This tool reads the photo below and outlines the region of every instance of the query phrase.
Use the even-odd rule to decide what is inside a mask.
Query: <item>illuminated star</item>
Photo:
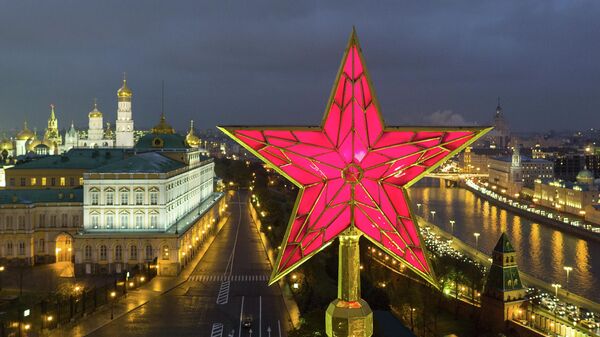
[[[433,274],[413,215],[410,209],[406,189],[418,180],[487,132],[490,128],[458,127],[385,127],[354,30],[349,41],[321,127],[220,127],[224,132],[300,188],[281,250],[270,281],[274,283],[329,244],[344,231],[354,227],[376,245],[409,267],[430,282],[434,283]]]

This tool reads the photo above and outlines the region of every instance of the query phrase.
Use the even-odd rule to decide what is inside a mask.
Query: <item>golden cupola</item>
[[[34,151],[35,147],[38,145],[42,143],[37,137],[37,132],[38,131],[34,130],[34,136],[28,141],[27,146],[27,150],[30,151]]]
[[[0,142],[0,151],[6,150],[9,151],[13,150],[13,144],[11,140],[9,139],[4,135],[1,141]]]
[[[27,125],[27,121],[25,121],[24,124],[23,129],[16,135],[17,140],[24,140],[26,141],[34,137],[34,133],[30,130],[29,130]]]
[[[174,129],[171,125],[166,122],[166,119],[164,113],[161,116],[159,123],[156,125],[151,129],[151,133],[156,134],[175,134],[175,130]]]
[[[131,100],[131,98],[133,94],[131,90],[127,85],[126,79],[124,76],[123,81],[123,83],[121,87],[117,92],[118,100],[120,101],[124,101]]]
[[[198,147],[200,144],[200,139],[195,135],[193,125],[193,120],[191,120],[190,127],[189,131],[185,138],[187,145],[191,147]]]
[[[103,116],[101,112],[102,111],[99,111],[97,106],[97,102],[94,102],[94,107],[93,109],[88,115],[89,118],[96,118],[101,117]]]

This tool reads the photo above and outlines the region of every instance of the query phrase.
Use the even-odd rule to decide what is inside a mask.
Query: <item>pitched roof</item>
[[[87,169],[96,168],[109,163],[121,160],[125,157],[125,151],[122,149],[73,149],[62,155],[53,155],[18,163],[12,169]]]
[[[31,189],[27,190],[23,189],[13,190],[0,190],[0,205],[7,204],[25,204],[48,203],[56,203],[60,202],[73,203],[79,203],[83,202],[83,190],[80,188],[76,189]]]
[[[147,152],[135,155],[119,161],[115,162],[90,170],[90,172],[99,173],[167,173],[186,166],[184,163],[171,159],[157,152]]]
[[[494,248],[494,251],[504,253],[510,253],[515,252],[515,250],[510,242],[508,237],[505,232],[503,232],[499,240]]]
[[[185,137],[181,135],[176,133],[172,134],[163,134],[149,133],[139,139],[135,146],[136,149],[151,149],[155,150],[160,149],[185,149],[189,148],[185,140]]]

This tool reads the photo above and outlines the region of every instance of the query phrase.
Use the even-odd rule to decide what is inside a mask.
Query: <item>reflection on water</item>
[[[566,274],[562,267],[571,265],[573,269],[569,277],[569,290],[596,301],[600,303],[600,294],[596,285],[600,284],[600,243],[582,240],[575,236],[560,232],[550,227],[538,224],[494,206],[465,189],[440,186],[437,181],[425,179],[408,190],[413,204],[422,203],[420,207],[414,209],[427,219],[432,220],[431,210],[435,210],[434,222],[447,231],[451,231],[449,220],[455,220],[454,234],[469,245],[475,246],[474,232],[479,232],[478,247],[480,251],[490,254],[502,232],[506,231],[517,252],[519,265],[522,270],[549,283],[559,283],[566,287]]]

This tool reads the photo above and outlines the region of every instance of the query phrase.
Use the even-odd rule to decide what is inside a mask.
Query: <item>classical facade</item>
[[[209,230],[213,228],[225,206],[222,194],[213,192],[214,178],[214,164],[211,159],[203,157],[198,149],[189,147],[185,137],[175,133],[174,129],[167,123],[163,114],[158,125],[148,134],[140,139],[135,147],[135,153],[122,160],[91,170],[84,174],[84,231],[75,239],[75,268],[77,274],[104,273],[118,273],[131,270],[155,267],[160,275],[175,275],[193,253]]]
[[[559,179],[539,179],[535,181],[534,194],[534,202],[540,205],[557,209],[569,213],[581,216],[585,214],[585,208],[597,204],[600,191],[599,186],[595,183],[594,174],[585,168],[577,176],[575,182],[564,181]]]
[[[82,203],[83,199],[82,189],[59,189],[57,190],[0,190],[0,264],[25,264],[29,265],[62,261],[71,261],[73,237],[82,227],[83,211]]]
[[[523,187],[532,188],[536,179],[547,179],[553,177],[554,169],[553,162],[542,159],[533,159],[521,155],[518,147],[515,146],[512,157],[495,157],[489,159],[489,183],[497,186],[505,191],[504,193],[512,194],[519,193]]]

